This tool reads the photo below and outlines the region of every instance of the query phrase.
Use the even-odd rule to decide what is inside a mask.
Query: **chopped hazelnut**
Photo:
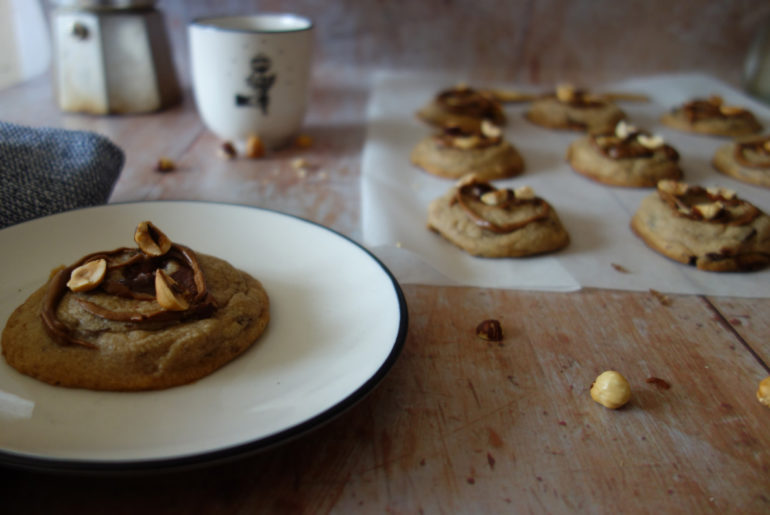
[[[156,170],[162,172],[167,172],[175,170],[176,168],[175,162],[171,159],[166,157],[161,157],[156,164]]]
[[[535,194],[533,189],[529,186],[520,186],[514,190],[514,194],[515,198],[522,200],[530,200],[535,198]]]
[[[761,381],[757,390],[756,395],[760,403],[770,408],[770,375]]]
[[[616,409],[621,407],[629,401],[631,396],[631,390],[628,381],[618,372],[609,370],[602,373],[596,378],[590,389],[590,394],[593,400],[606,407],[612,409]]]
[[[509,197],[509,190],[501,189],[496,189],[498,190],[489,191],[481,195],[480,199],[482,203],[487,204],[485,205],[495,206],[503,204]]]
[[[639,134],[637,138],[640,144],[649,149],[654,149],[659,147],[663,145],[664,141],[662,137],[658,135],[649,136],[644,134]]]
[[[305,134],[301,134],[295,138],[295,146],[299,148],[310,148],[313,144],[313,139],[309,136]]]
[[[573,101],[575,97],[576,93],[575,87],[570,84],[561,84],[556,87],[556,96],[559,101],[567,103]]]
[[[726,188],[720,187],[709,187],[706,192],[711,195],[717,197],[721,197],[728,200],[735,198],[736,192],[732,190]]]
[[[709,220],[713,219],[719,215],[725,207],[722,202],[717,201],[717,202],[697,204],[692,208],[700,214],[704,219]]]
[[[172,243],[168,237],[150,221],[143,221],[138,224],[134,236],[134,240],[142,252],[150,256],[160,256],[166,254],[171,247]]]
[[[245,155],[249,158],[253,159],[263,157],[265,154],[265,150],[264,145],[260,137],[255,135],[247,137]]]
[[[679,181],[668,179],[664,179],[657,182],[657,189],[663,192],[672,194],[673,195],[682,195],[686,193],[689,187],[687,183]]]
[[[476,329],[476,333],[479,338],[489,341],[501,341],[503,338],[503,332],[499,321],[494,319],[488,319],[481,322]]]
[[[481,124],[481,133],[485,136],[492,139],[500,137],[502,133],[501,129],[496,125],[490,121],[486,119],[484,119]]]
[[[231,160],[229,159],[234,159],[237,155],[237,150],[231,142],[227,141],[222,143],[218,150],[218,154],[221,158]]]
[[[155,276],[155,283],[156,299],[159,305],[163,308],[172,311],[184,311],[189,307],[189,303],[182,294],[177,291],[178,285],[174,279],[162,269],[157,269]]]
[[[615,134],[618,138],[625,139],[630,135],[639,131],[636,127],[622,120],[617,123],[615,130]]]
[[[106,273],[107,263],[105,259],[102,258],[90,261],[72,270],[69,280],[66,285],[72,292],[80,292],[89,291],[99,286],[103,280]]]

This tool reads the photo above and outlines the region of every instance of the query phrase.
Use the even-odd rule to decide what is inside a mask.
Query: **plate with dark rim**
[[[262,281],[271,301],[271,322],[259,341],[242,356],[210,375],[191,384],[163,390],[144,392],[104,392],[52,386],[23,375],[0,359],[0,463],[35,469],[78,471],[146,471],[205,464],[258,451],[302,434],[337,415],[370,392],[394,364],[404,343],[409,318],[400,286],[387,268],[367,250],[349,238],[316,223],[284,213],[247,206],[191,201],[161,201],[114,204],[71,211],[0,229],[0,324],[4,326],[11,312],[46,281],[52,268],[70,264],[87,253],[132,245],[133,230],[138,222],[150,219],[174,241],[224,259]],[[8,409],[7,401],[30,409]]]

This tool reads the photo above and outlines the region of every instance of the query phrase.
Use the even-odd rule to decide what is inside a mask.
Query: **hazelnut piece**
[[[602,373],[596,378],[590,389],[590,394],[593,400],[606,407],[612,409],[616,409],[621,407],[629,401],[631,396],[631,390],[628,381],[618,372],[609,370]]]
[[[760,382],[756,395],[760,403],[770,408],[770,375]]]
[[[501,137],[502,133],[502,129],[490,121],[486,119],[484,119],[481,124],[481,133],[488,138],[495,139]]]
[[[72,292],[80,292],[89,291],[96,288],[103,280],[106,273],[107,263],[105,259],[101,258],[100,259],[92,260],[72,270],[69,280],[66,285]]]
[[[662,137],[657,135],[648,136],[644,134],[640,134],[636,137],[640,144],[649,149],[655,149],[663,145],[664,141]]]
[[[155,283],[156,299],[159,305],[163,308],[172,311],[183,311],[189,308],[189,303],[179,291],[177,282],[167,273],[161,269],[157,269],[155,276]]]
[[[247,137],[246,145],[245,154],[248,158],[259,158],[265,156],[265,150],[264,145],[260,137],[255,135]]]
[[[489,341],[501,341],[503,337],[502,329],[499,321],[494,319],[488,319],[481,322],[476,329],[476,333],[479,338]]]
[[[165,254],[171,247],[172,243],[168,237],[153,224],[149,221],[143,221],[138,224],[134,236],[134,240],[137,244],[142,252],[150,256],[157,257]]]
[[[657,182],[657,189],[663,192],[671,194],[676,196],[680,195],[684,195],[687,191],[689,187],[687,183],[682,182],[669,179],[663,179]]]

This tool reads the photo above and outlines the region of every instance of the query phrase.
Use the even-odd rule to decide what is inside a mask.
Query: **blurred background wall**
[[[159,0],[158,7],[164,14],[177,68],[183,85],[189,84],[187,25],[190,20],[203,16],[264,11],[298,13],[313,18],[317,29],[316,63],[336,68],[372,69],[381,68],[458,71],[458,75],[485,81],[503,81],[524,84],[550,84],[565,80],[587,85],[629,77],[681,71],[701,71],[736,86],[741,84],[745,58],[752,41],[763,26],[770,24],[770,0],[192,0]],[[50,45],[43,15],[50,14],[52,0],[0,0],[0,89],[5,75],[22,74],[26,78],[47,68],[50,55],[43,49]]]
[[[770,0],[369,0],[161,0],[158,5],[166,15],[180,73],[184,82],[188,77],[186,25],[192,18],[216,14],[267,11],[291,11],[313,18],[317,28],[318,46],[316,55],[319,62],[335,65],[383,68],[455,70],[482,80],[512,81],[525,84],[546,84],[580,78],[585,85],[627,77],[679,71],[702,71],[734,85],[740,85],[744,60],[752,40],[764,24],[770,23]]]

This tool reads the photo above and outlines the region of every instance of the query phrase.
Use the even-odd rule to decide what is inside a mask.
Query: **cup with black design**
[[[251,138],[258,137],[267,149],[275,149],[287,144],[301,129],[308,101],[312,61],[313,37],[313,22],[309,19],[295,14],[273,13],[212,17],[196,19],[188,26],[193,91],[198,112],[206,126],[223,140],[242,146]]]

